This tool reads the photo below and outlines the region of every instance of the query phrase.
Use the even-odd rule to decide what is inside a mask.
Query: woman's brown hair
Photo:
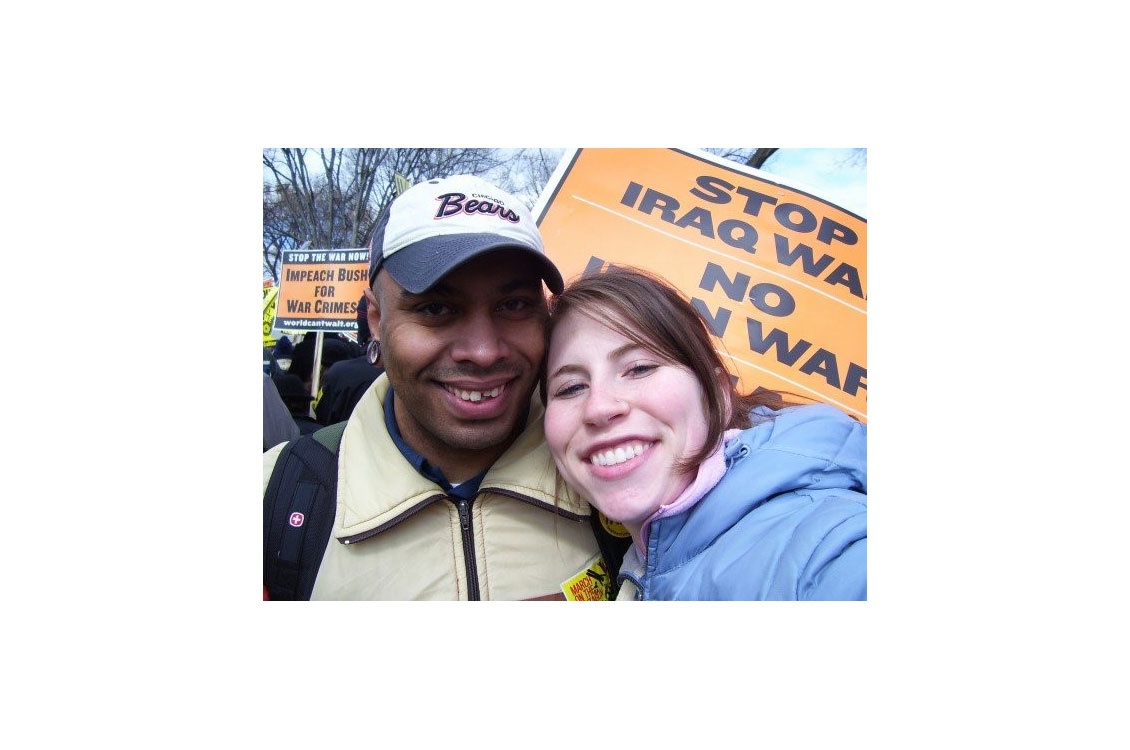
[[[684,470],[696,467],[716,449],[726,429],[750,427],[749,410],[762,404],[777,409],[792,403],[784,400],[779,392],[762,389],[743,395],[737,391],[721,358],[716,350],[705,321],[685,297],[661,278],[641,269],[623,266],[613,266],[603,273],[584,275],[575,280],[560,294],[550,300],[550,320],[547,330],[547,342],[560,319],[570,312],[580,313],[606,326],[666,360],[687,367],[703,388],[707,433],[705,444],[694,456],[688,457],[680,468]],[[542,403],[548,404],[545,364],[539,386]]]

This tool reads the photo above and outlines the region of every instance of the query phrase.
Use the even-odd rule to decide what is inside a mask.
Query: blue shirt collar
[[[395,415],[393,403],[394,393],[391,385],[384,403],[385,422],[389,434],[396,446],[405,458],[421,475],[442,487],[447,494],[460,499],[471,500],[477,492],[483,479],[489,468],[453,488],[439,468],[433,465],[406,443],[401,434]]]

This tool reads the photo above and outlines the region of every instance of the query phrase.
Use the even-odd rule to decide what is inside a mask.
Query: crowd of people
[[[566,282],[547,255],[531,213],[518,199],[477,177],[462,175],[423,182],[404,192],[383,211],[371,236],[369,282],[359,320],[360,345],[333,345],[319,397],[312,399],[302,346],[276,348],[264,358],[264,599],[616,600],[866,600],[866,425],[835,408],[771,391],[737,392],[704,322],[686,298],[661,278],[640,269],[614,268]],[[269,435],[268,410],[281,406],[307,422]]]
[[[320,364],[318,394],[312,395],[316,334],[307,334],[295,345],[287,335],[282,335],[272,347],[264,347],[263,359],[264,379],[264,451],[299,435],[311,434],[320,428],[346,420],[365,391],[383,373],[383,368],[367,361],[363,349],[370,337],[367,321],[367,301],[362,297],[358,315],[358,342],[354,342],[336,332],[324,333]]]

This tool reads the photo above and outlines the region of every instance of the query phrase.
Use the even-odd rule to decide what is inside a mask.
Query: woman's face
[[[608,517],[630,526],[639,524],[662,505],[672,502],[689,485],[694,473],[677,474],[675,464],[701,449],[707,433],[703,389],[690,369],[664,359],[583,314],[570,312],[556,325],[549,346],[547,373],[546,437],[558,468],[568,484]]]

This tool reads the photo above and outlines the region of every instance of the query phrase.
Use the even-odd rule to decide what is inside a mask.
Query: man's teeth
[[[503,391],[504,386],[496,387],[489,391],[469,391],[458,389],[445,385],[444,388],[449,392],[466,401],[476,402],[497,397]]]
[[[614,449],[595,453],[590,457],[590,461],[593,465],[602,466],[607,466],[616,465],[627,461],[641,454],[650,447],[651,443],[633,442],[618,446]]]

